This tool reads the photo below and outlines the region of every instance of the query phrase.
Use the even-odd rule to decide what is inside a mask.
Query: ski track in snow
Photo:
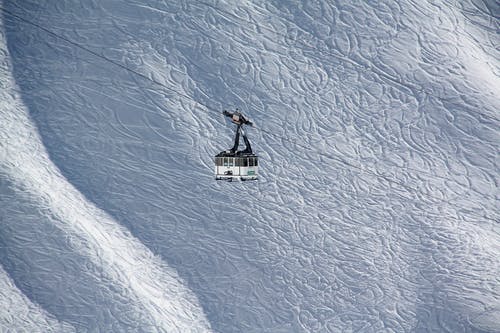
[[[135,237],[175,268],[198,298],[213,329],[218,332],[308,332],[383,331],[500,332],[500,232],[498,224],[498,172],[500,88],[498,61],[498,6],[490,2],[443,2],[382,1],[373,3],[342,1],[255,1],[236,4],[220,1],[132,1],[125,4],[109,0],[78,5],[66,0],[9,4],[8,9],[172,88],[156,86],[28,25],[7,19],[7,37],[23,99],[40,132],[47,152],[63,174],[83,195],[130,230]],[[0,261],[21,290],[59,319],[81,330],[87,325],[122,328],[131,325],[126,317],[138,308],[119,315],[132,298],[151,300],[151,295],[124,295],[108,286],[127,284],[125,275],[102,285],[87,257],[106,260],[107,245],[92,243],[99,253],[75,256],[67,274],[57,264],[41,266],[60,275],[52,278],[70,291],[78,263],[87,263],[79,272],[90,278],[103,296],[88,298],[80,291],[63,298],[71,307],[55,306],[49,296],[59,292],[42,279],[48,275],[36,268],[43,256],[25,256],[12,221],[3,239],[11,257]],[[233,136],[221,116],[196,102],[218,109],[239,107],[259,125],[248,133],[261,159],[261,177],[258,182],[237,184],[215,183],[212,178],[212,156],[230,144]],[[43,230],[68,219],[49,209],[55,216],[45,216],[36,235],[55,247],[48,253],[62,256],[66,247],[57,243],[65,231],[44,236]],[[110,313],[81,323],[78,313],[91,314],[87,304]],[[49,192],[59,197],[76,195],[70,185]],[[18,198],[27,212],[34,204],[14,191],[3,196]],[[13,221],[23,221],[13,204],[7,216]],[[12,156],[22,149],[14,142],[9,145]],[[27,120],[13,119],[9,125],[27,124]],[[92,216],[103,213],[87,204]],[[26,277],[18,266],[34,270]],[[41,177],[18,177],[19,182]]]
[[[185,332],[209,332],[210,328],[196,299],[180,281],[175,271],[167,267],[125,229],[103,212],[96,208],[68,183],[49,159],[36,130],[31,124],[15,84],[9,81],[9,55],[4,47],[0,58],[2,83],[2,106],[0,112],[2,122],[0,128],[2,154],[0,159],[1,175],[14,185],[17,191],[22,191],[18,198],[28,195],[43,215],[47,214],[50,220],[61,233],[67,243],[66,251],[75,251],[77,256],[88,257],[87,263],[97,269],[97,280],[101,279],[103,284],[113,284],[121,301],[129,300],[130,306],[136,313],[132,315],[122,309],[123,313],[114,313],[110,319],[121,321],[125,326],[118,330]],[[60,295],[56,301],[63,301],[71,308],[73,300],[69,297],[87,297],[80,294],[84,289],[68,291],[68,295]],[[82,326],[90,331],[92,322],[97,318],[81,318]],[[8,224],[17,221],[10,216],[4,216],[4,228],[16,227]],[[51,269],[49,258],[44,258],[45,262],[36,262],[47,270]],[[23,238],[25,230],[20,229],[13,232],[14,237]],[[14,324],[8,315],[1,324],[5,327]],[[51,246],[42,239],[35,246]],[[3,308],[3,311],[23,311],[19,308]],[[103,329],[115,331],[113,322]],[[3,32],[0,45],[6,45]],[[21,250],[29,253],[30,248]],[[56,273],[65,274],[64,270]]]
[[[18,290],[1,266],[0,269],[0,307],[3,311],[0,311],[0,332],[24,332],[28,333],[70,332],[76,331],[69,325],[65,323],[60,323],[25,297],[19,289]]]

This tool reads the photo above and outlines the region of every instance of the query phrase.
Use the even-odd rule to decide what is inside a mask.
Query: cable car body
[[[230,117],[233,123],[237,124],[235,139],[233,147],[231,149],[221,152],[215,156],[215,172],[216,180],[236,181],[257,180],[258,178],[258,156],[253,153],[250,143],[243,129],[243,125],[254,125],[247,118],[237,111],[233,113],[224,110],[223,114],[228,117]],[[245,150],[238,151],[240,133],[242,135],[246,146]]]
[[[215,156],[215,168],[216,180],[239,180],[243,181],[250,180],[256,180],[258,176],[258,157],[254,154],[242,154],[222,152]]]

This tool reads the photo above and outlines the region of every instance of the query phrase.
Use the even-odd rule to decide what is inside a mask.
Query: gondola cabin
[[[235,180],[239,180],[243,181],[250,180],[256,180],[258,177],[258,157],[254,154],[246,154],[226,152],[222,152],[215,156],[215,171],[217,180],[226,180],[230,181]]]
[[[215,156],[215,168],[216,180],[226,180],[231,181],[236,180],[240,180],[244,181],[249,180],[257,180],[258,174],[258,157],[253,153],[251,145],[242,127],[245,125],[253,126],[253,123],[237,110],[236,112],[229,112],[225,110],[223,114],[227,117],[231,118],[231,121],[237,125],[233,148],[221,152]],[[240,134],[242,135],[246,146],[244,150],[238,150]]]

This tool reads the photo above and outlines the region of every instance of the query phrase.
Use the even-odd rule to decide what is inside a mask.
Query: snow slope
[[[7,292],[0,292],[0,304],[15,296],[14,312],[36,311],[35,319],[26,322],[26,329],[87,332],[99,331],[300,332],[393,331],[500,332],[500,234],[498,210],[498,172],[500,88],[498,53],[498,5],[490,1],[452,2],[253,1],[236,4],[222,1],[30,1],[4,2],[1,70],[0,149],[0,262]],[[232,131],[218,110],[239,107],[258,124],[248,133],[260,158],[261,180],[250,183],[216,183],[212,174],[213,155],[231,145]],[[0,326],[14,329],[20,325],[1,309]]]
[[[38,205],[31,205],[33,210],[46,210],[38,222],[17,213],[19,202],[11,207],[9,200],[4,208],[14,211],[6,216],[6,236],[10,233],[15,237],[24,237],[22,244],[7,239],[7,257],[29,256],[32,260],[21,266],[40,280],[38,288],[40,292],[52,298],[47,289],[53,288],[58,297],[56,303],[67,303],[53,305],[63,308],[63,313],[70,317],[80,318],[87,314],[91,323],[101,309],[94,307],[89,314],[84,310],[68,312],[67,306],[78,299],[87,303],[86,298],[100,296],[86,289],[92,287],[92,280],[96,279],[99,286],[110,283],[115,290],[110,293],[132,304],[132,312],[140,314],[131,327],[157,326],[171,331],[188,332],[208,331],[208,327],[196,301],[178,280],[177,274],[167,268],[146,248],[113,220],[90,203],[63,177],[48,156],[35,129],[31,124],[19,101],[15,87],[4,79],[2,97],[5,104],[2,110],[2,139],[6,157],[2,158],[2,169],[6,176],[17,187],[14,191],[17,201],[27,194]],[[51,275],[58,271],[62,275],[81,274],[81,263],[86,263],[84,274],[90,269],[92,276],[87,280],[70,283],[70,288],[55,286]],[[44,219],[50,221],[49,226],[62,233],[61,237],[43,236],[49,229],[36,230],[36,225],[43,223]],[[113,320],[129,321],[130,314],[124,309],[111,307]],[[65,267],[65,257],[57,256],[57,251],[74,251],[77,255],[70,255],[71,267]],[[112,321],[107,320],[107,330],[111,330],[114,325]],[[22,254],[9,251],[17,246]],[[2,63],[8,65],[8,58],[5,53]],[[61,258],[60,263],[53,263],[53,258]],[[7,78],[8,72],[1,76]],[[10,261],[10,266],[17,263]],[[142,314],[142,307],[146,314]]]

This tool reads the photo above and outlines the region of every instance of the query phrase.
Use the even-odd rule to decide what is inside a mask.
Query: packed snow
[[[500,332],[500,234],[498,202],[500,126],[499,5],[493,1],[309,1],[180,1],[136,0],[132,1],[6,0],[0,3],[0,332],[489,332]],[[234,128],[220,112],[238,108],[257,125],[246,131],[260,159],[258,182],[215,182],[213,155],[232,146]]]

